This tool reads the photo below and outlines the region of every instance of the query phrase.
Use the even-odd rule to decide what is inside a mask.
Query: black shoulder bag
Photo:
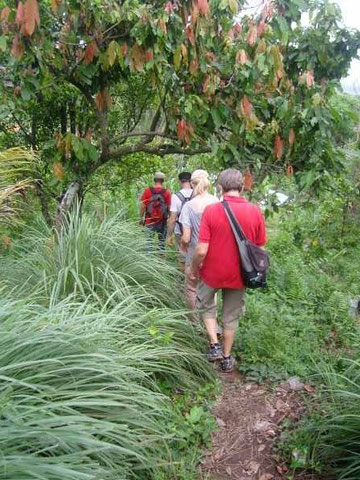
[[[245,286],[252,289],[259,288],[267,287],[266,276],[266,272],[270,265],[269,255],[268,252],[251,242],[246,236],[240,224],[236,218],[227,201],[223,200],[223,205],[237,244],[239,252],[240,259],[241,275]]]

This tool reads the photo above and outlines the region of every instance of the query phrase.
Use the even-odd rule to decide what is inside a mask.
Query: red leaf
[[[189,67],[190,74],[194,76],[197,75],[199,68],[199,61],[196,57],[195,59],[191,60]]]
[[[210,8],[208,2],[208,0],[198,0],[197,4],[199,9],[200,13],[205,16],[208,16],[210,12]]]
[[[244,174],[244,189],[248,191],[251,191],[254,183],[254,181],[253,177],[250,172],[247,168]]]
[[[164,10],[170,15],[173,11],[173,5],[171,1],[168,1],[165,5]]]
[[[85,52],[84,61],[87,65],[92,63],[95,55],[96,55],[98,51],[98,47],[96,41],[94,40],[92,40],[92,42],[88,44],[85,50]]]
[[[215,61],[216,59],[215,55],[214,53],[210,51],[206,51],[205,53],[205,57],[210,61]]]
[[[24,48],[22,43],[21,42],[17,33],[16,33],[14,37],[14,39],[11,50],[11,54],[15,57],[19,59],[21,58],[24,52]]]
[[[195,46],[195,38],[193,30],[191,25],[188,25],[186,28],[186,36],[187,38],[190,42],[192,46]]]
[[[305,72],[306,84],[309,87],[313,86],[315,84],[314,75],[313,71],[311,70],[312,71],[307,71]]]
[[[16,15],[16,21],[18,28],[20,28],[24,21],[24,6],[22,2],[19,2]]]
[[[288,177],[292,177],[294,173],[293,169],[294,168],[290,165],[287,166],[286,175]]]
[[[236,35],[240,35],[242,32],[242,25],[238,23],[235,23],[234,28]]]
[[[276,159],[280,159],[282,157],[283,153],[283,141],[280,137],[279,135],[276,135],[274,142],[274,154]]]
[[[2,9],[0,16],[1,23],[6,23],[8,22],[8,18],[10,13],[10,8],[8,7],[6,7]]]
[[[244,96],[242,100],[241,101],[240,108],[242,113],[245,118],[249,118],[251,115],[253,111],[253,107],[247,96]]]
[[[96,97],[96,103],[99,110],[103,112],[109,108],[110,108],[112,104],[112,100],[110,95],[107,89],[102,89],[104,90],[100,91]]]
[[[123,57],[125,57],[127,55],[128,49],[127,43],[126,42],[121,45],[121,49]]]
[[[203,93],[207,93],[209,89],[210,85],[211,77],[210,75],[206,75],[203,83],[202,88]]]
[[[256,25],[253,25],[249,30],[247,37],[247,42],[250,46],[254,46],[257,40],[257,29]]]
[[[53,171],[54,175],[58,180],[62,180],[65,174],[65,172],[63,166],[60,162],[55,162],[53,165]]]
[[[145,56],[142,48],[136,43],[135,43],[131,51],[133,66],[136,71],[140,72],[144,71],[144,64]]]
[[[152,61],[154,58],[153,50],[151,49],[150,49],[145,52],[145,61],[148,62]]]
[[[40,27],[40,19],[37,0],[26,0],[24,6],[24,14],[22,30],[21,31],[23,35],[31,36],[34,33],[36,26]]]
[[[231,28],[227,33],[227,37],[230,41],[234,41],[235,37],[235,34],[234,29]]]
[[[291,128],[289,132],[289,145],[292,146],[294,145],[295,139],[295,133],[293,128]]]
[[[191,25],[195,27],[199,17],[199,9],[195,4],[194,6],[191,13]]]
[[[242,64],[240,65],[244,65],[247,62],[248,58],[246,53],[244,49],[242,49],[238,51],[236,55],[236,62]]]
[[[193,125],[187,123],[185,119],[180,119],[182,120],[178,120],[177,125],[176,124],[178,138],[186,145],[188,145],[191,141],[194,129]]]
[[[257,28],[257,36],[260,37],[265,33],[266,29],[266,25],[264,20],[261,20]]]
[[[271,1],[270,1],[266,4],[261,13],[261,19],[265,21],[267,19],[271,19],[274,13],[274,11],[273,6]]]

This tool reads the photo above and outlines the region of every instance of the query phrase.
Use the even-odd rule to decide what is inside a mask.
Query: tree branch
[[[207,146],[197,148],[193,148],[193,149],[170,144],[165,144],[157,146],[147,146],[142,143],[138,143],[133,145],[125,146],[119,148],[108,152],[108,158],[106,161],[115,159],[126,155],[140,152],[152,154],[161,156],[165,156],[171,154],[176,154],[193,155],[211,152],[211,148]]]
[[[177,137],[165,133],[163,132],[151,131],[149,132],[139,132],[124,134],[120,136],[113,138],[115,139],[110,140],[110,144],[116,143],[125,140],[130,137],[139,137],[137,136],[153,137],[150,139],[152,139],[157,136],[167,138],[173,140],[177,140]]]

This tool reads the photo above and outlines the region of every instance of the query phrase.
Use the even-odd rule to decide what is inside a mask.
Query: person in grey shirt
[[[174,194],[172,194],[170,210],[170,216],[168,224],[168,237],[167,241],[169,246],[173,246],[173,234],[174,232],[176,245],[179,255],[179,259],[180,269],[183,273],[185,269],[185,255],[181,248],[182,225],[179,221],[180,214],[185,204],[192,198],[193,190],[190,182],[191,178],[191,172],[180,172],[179,177],[180,191]]]
[[[183,232],[181,240],[183,249],[185,253],[185,270],[186,278],[185,285],[187,301],[190,308],[195,312],[196,306],[196,300],[198,280],[190,278],[190,268],[192,260],[198,241],[199,229],[202,215],[205,208],[209,205],[218,202],[217,198],[208,192],[210,181],[208,171],[198,169],[194,171],[191,177],[191,182],[193,189],[193,198],[183,206],[179,219],[183,229]]]

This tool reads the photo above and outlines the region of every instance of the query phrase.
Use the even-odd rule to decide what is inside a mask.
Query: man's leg
[[[217,331],[218,327],[216,317],[216,305],[215,298],[216,290],[208,286],[202,282],[200,282],[197,294],[197,305],[201,311],[201,316],[206,328],[207,333],[210,341],[210,347],[208,355],[208,360],[213,361],[218,360],[222,358],[222,352],[221,347],[218,342]]]
[[[146,244],[147,255],[151,255],[153,253],[154,241],[154,234],[153,227],[150,225],[146,226],[145,225]]]
[[[167,233],[167,229],[166,225],[161,225],[161,226],[158,231],[159,241],[159,253],[161,254],[165,254],[165,244]]]
[[[239,322],[240,316],[244,314],[245,310],[245,294],[244,289],[240,290],[236,289],[223,289],[223,339],[223,348],[224,362],[222,362],[222,367],[223,371],[233,371],[234,360],[230,356],[235,337],[236,332]]]
[[[198,279],[194,279],[190,277],[190,266],[187,266],[185,271],[186,275],[185,282],[185,289],[186,297],[189,308],[193,311],[194,311],[194,318],[196,315],[196,301],[197,295]]]

